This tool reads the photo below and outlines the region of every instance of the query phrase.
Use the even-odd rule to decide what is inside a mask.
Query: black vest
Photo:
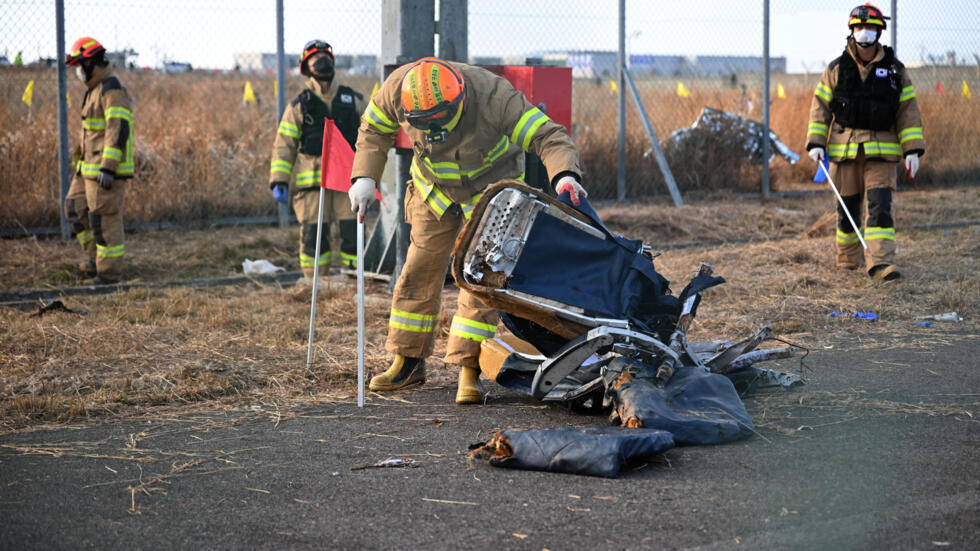
[[[318,156],[322,154],[324,126],[324,118],[333,120],[339,131],[353,148],[355,147],[360,121],[360,113],[357,112],[355,98],[361,99],[362,95],[346,86],[339,86],[329,108],[318,96],[308,89],[303,90],[293,101],[293,105],[299,104],[301,109],[302,122],[300,152],[310,155]]]
[[[888,130],[894,126],[899,103],[904,67],[894,56],[893,49],[883,45],[884,53],[883,59],[871,65],[869,74],[866,80],[862,81],[857,64],[847,50],[831,64],[838,64],[838,79],[830,106],[837,123],[848,128],[878,130]]]

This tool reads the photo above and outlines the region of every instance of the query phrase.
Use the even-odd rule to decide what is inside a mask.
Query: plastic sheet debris
[[[253,261],[247,258],[242,265],[243,271],[245,274],[256,275],[269,274],[279,272],[284,272],[285,268],[276,266],[267,260],[263,259]]]
[[[919,320],[944,321],[962,322],[963,320],[955,311],[945,313],[930,315],[918,316],[914,319]]]
[[[933,328],[934,327],[933,324],[927,321],[920,321],[922,322],[918,322],[917,325],[929,328]]]
[[[41,305],[30,315],[33,317],[40,317],[49,312],[54,311],[62,311],[82,315],[89,315],[88,311],[80,309],[68,309],[61,300],[54,300],[47,303],[41,301]]]
[[[853,317],[870,320],[871,321],[878,321],[878,316],[871,312],[856,312],[851,316]]]
[[[381,461],[377,463],[352,467],[351,470],[353,471],[378,468],[392,468],[415,467],[419,466],[417,462],[411,459],[394,458]]]
[[[504,429],[496,432],[488,442],[471,445],[470,459],[488,457],[491,465],[502,467],[609,477],[619,476],[622,465],[629,461],[656,456],[674,447],[674,439],[669,432],[647,428],[628,429],[615,427],[590,426],[578,428],[530,429]]]

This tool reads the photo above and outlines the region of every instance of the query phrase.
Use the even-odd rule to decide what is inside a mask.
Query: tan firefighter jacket
[[[844,127],[834,119],[831,104],[838,81],[840,63],[832,63],[825,69],[817,86],[811,104],[807,137],[807,150],[817,147],[825,147],[829,161],[838,162],[855,158],[862,143],[866,157],[892,162],[900,161],[904,154],[913,153],[924,154],[925,148],[920,112],[917,103],[915,90],[906,70],[896,62],[901,69],[901,86],[898,108],[894,123],[890,129],[877,131],[868,129]],[[862,82],[869,77],[873,65],[884,58],[882,46],[878,43],[875,56],[869,64],[863,65],[859,60],[854,41],[849,38],[845,51],[857,64]]]
[[[130,178],[134,175],[133,119],[130,98],[126,90],[112,73],[109,73],[86,92],[82,104],[82,131],[80,163],[76,165],[78,173],[86,178],[95,179],[101,170],[113,173],[116,178]]]
[[[270,187],[279,182],[288,182],[293,174],[295,178],[295,185],[298,190],[319,188],[321,180],[321,149],[317,148],[316,154],[302,152],[304,120],[302,105],[298,97],[286,106],[279,124],[273,147],[270,174]],[[363,96],[356,93],[343,93],[341,97],[336,97],[338,90],[344,85],[335,79],[325,95],[321,93],[319,83],[311,77],[305,82],[305,89],[311,92],[328,106],[333,106],[335,101],[352,104],[359,115],[365,108]]]
[[[566,129],[549,118],[505,79],[481,68],[459,63],[450,63],[462,74],[466,95],[461,119],[442,144],[430,144],[425,141],[425,133],[407,123],[401,101],[401,82],[412,65],[402,66],[391,73],[371,100],[362,118],[351,178],[368,177],[379,180],[399,127],[404,129],[415,148],[411,171],[414,184],[431,209],[440,216],[454,203],[459,204],[467,218],[484,188],[504,178],[523,178],[525,151],[533,152],[541,158],[551,181],[559,174],[569,172],[580,178],[581,171],[577,152]]]

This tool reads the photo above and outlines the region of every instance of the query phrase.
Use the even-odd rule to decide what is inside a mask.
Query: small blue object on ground
[[[917,323],[917,325],[929,328],[933,328],[933,324],[927,321],[922,321]]]
[[[878,316],[870,311],[865,313],[861,312],[854,312],[853,317],[874,321],[878,320]]]

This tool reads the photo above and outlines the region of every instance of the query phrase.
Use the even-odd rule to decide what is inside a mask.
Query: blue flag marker
[[[821,183],[825,181],[827,176],[825,172],[818,167],[817,171],[812,180],[817,183]],[[820,161],[825,170],[829,170],[828,162],[826,158],[825,158]]]

